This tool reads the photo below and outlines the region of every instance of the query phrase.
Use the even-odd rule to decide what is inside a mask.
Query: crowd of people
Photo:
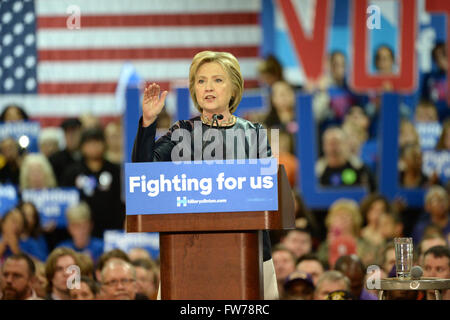
[[[425,277],[450,278],[450,250],[449,185],[435,174],[427,175],[422,168],[422,147],[417,128],[420,123],[438,123],[443,130],[434,148],[438,150],[450,150],[450,121],[446,93],[442,91],[448,67],[445,44],[437,44],[433,52],[434,70],[423,78],[418,106],[400,105],[399,155],[399,184],[406,188],[424,188],[424,207],[414,208],[400,199],[392,201],[378,192],[376,173],[380,165],[377,151],[379,114],[382,93],[392,91],[392,84],[387,81],[380,89],[364,94],[354,94],[347,83],[346,54],[337,51],[330,54],[328,74],[318,81],[296,89],[284,79],[282,68],[275,57],[266,57],[258,67],[262,87],[269,91],[269,111],[245,115],[249,120],[262,123],[267,129],[280,129],[277,153],[272,154],[285,166],[295,201],[295,230],[269,231],[280,299],[322,300],[327,299],[375,300],[377,291],[366,288],[368,266],[378,266],[381,277],[395,277],[395,256],[393,239],[397,237],[413,237],[415,251],[414,264],[423,267]],[[0,141],[0,183],[17,185],[20,192],[30,189],[73,187],[79,189],[81,202],[66,210],[67,227],[59,228],[54,224],[41,225],[39,209],[31,202],[21,202],[1,217],[0,232],[1,298],[9,299],[157,299],[160,269],[158,259],[140,247],[126,252],[119,249],[104,251],[103,234],[106,230],[124,230],[124,203],[121,191],[123,158],[121,122],[111,122],[104,126],[93,116],[65,119],[59,128],[42,128],[39,140],[39,153],[28,153],[12,137]],[[306,207],[299,189],[298,173],[301,156],[295,151],[295,139],[299,128],[296,113],[296,94],[301,91],[313,95],[313,110],[319,136],[319,158],[316,164],[316,176],[320,184],[329,188],[364,186],[369,193],[359,203],[350,199],[338,199],[325,212]],[[382,45],[375,54],[374,65],[379,75],[393,75],[396,69],[393,49]],[[17,105],[8,105],[0,116],[2,122],[27,121],[29,116]],[[391,291],[387,299],[434,299],[434,292],[408,291]],[[443,299],[450,299],[450,289],[442,294]],[[163,127],[171,124],[166,113]]]

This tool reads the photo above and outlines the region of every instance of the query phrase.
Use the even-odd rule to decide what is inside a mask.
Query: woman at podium
[[[271,149],[267,142],[267,137],[261,124],[256,124],[233,115],[239,104],[243,94],[244,82],[238,61],[232,54],[225,52],[204,51],[195,55],[191,64],[189,74],[189,89],[194,105],[201,115],[191,119],[178,121],[169,129],[167,133],[155,141],[157,118],[163,109],[168,92],[163,90],[162,94],[158,84],[148,84],[144,91],[142,116],[139,121],[138,131],[136,136],[132,153],[132,162],[203,160],[265,158],[271,156]],[[278,293],[274,267],[272,262],[270,241],[268,231],[263,231],[263,251],[264,299],[278,299]],[[190,135],[179,140],[180,135]],[[235,137],[227,140],[227,135]]]

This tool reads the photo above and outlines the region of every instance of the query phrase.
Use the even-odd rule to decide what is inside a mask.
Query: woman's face
[[[4,118],[5,122],[8,122],[23,121],[24,119],[22,115],[22,114],[18,108],[14,107],[10,107],[6,112]]]
[[[28,185],[30,189],[41,189],[46,187],[45,178],[45,174],[41,164],[37,163],[34,163],[29,165]]]
[[[31,229],[36,223],[36,213],[34,208],[31,204],[27,203],[26,203],[22,206],[22,210],[24,213],[25,217],[27,221],[27,223],[30,228]]]
[[[203,113],[211,116],[216,113],[221,114],[226,113],[229,109],[229,104],[233,94],[233,88],[232,83],[228,74],[218,62],[207,62],[200,66],[195,76],[195,92],[197,101],[203,111]]]
[[[24,223],[23,218],[19,211],[17,209],[13,209],[15,210],[7,216],[3,223],[3,230],[1,231],[5,232],[5,230],[12,232],[17,235],[20,235],[24,230]]]
[[[378,56],[376,66],[380,74],[389,74],[393,72],[393,66],[394,62],[390,50],[384,47],[383,47],[378,50]]]
[[[278,82],[273,85],[272,90],[272,99],[273,105],[278,111],[292,110],[294,106],[295,102],[295,93],[289,85],[284,82]]]
[[[345,210],[338,210],[333,216],[330,222],[329,231],[329,232],[334,233],[332,234],[336,236],[345,235],[352,235],[353,233],[353,223],[351,213]]]
[[[386,212],[386,208],[384,202],[381,200],[377,200],[372,204],[367,213],[367,221],[369,225],[372,225],[376,227],[379,225],[380,218],[382,214]]]

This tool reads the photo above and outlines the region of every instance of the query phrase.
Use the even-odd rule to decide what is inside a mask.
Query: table
[[[442,296],[441,291],[443,290],[450,289],[450,279],[445,279],[430,277],[423,277],[417,280],[411,279],[401,279],[394,277],[396,278],[386,278],[380,280],[380,290],[378,294],[378,299],[383,301],[384,295],[384,291],[395,290],[434,290],[435,294],[436,300],[441,300]]]

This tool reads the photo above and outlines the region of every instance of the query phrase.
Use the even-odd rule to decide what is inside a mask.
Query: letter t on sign
[[[448,47],[450,39],[450,1],[434,0],[427,0],[426,3],[426,11],[430,12],[431,13],[443,13],[446,15],[447,25],[447,42],[446,40],[447,51],[448,53]],[[448,69],[447,72],[447,102],[450,106],[450,81],[448,80],[450,77],[450,69]],[[448,54],[447,53],[447,57],[449,65],[450,65],[450,55]]]

